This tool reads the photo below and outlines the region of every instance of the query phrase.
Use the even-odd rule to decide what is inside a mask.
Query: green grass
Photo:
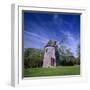
[[[32,68],[24,69],[24,77],[33,77],[46,76],[58,76],[71,75],[80,75],[80,66],[59,66],[61,67],[51,68]]]

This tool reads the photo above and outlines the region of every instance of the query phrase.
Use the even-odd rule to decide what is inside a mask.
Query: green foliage
[[[76,59],[76,64],[80,65],[80,43],[77,47],[77,53],[78,57]]]
[[[62,56],[62,58],[60,62],[61,65],[66,66],[71,66],[75,65],[75,58],[72,56]]]
[[[55,54],[56,58],[56,65],[58,66],[62,65],[63,66],[69,66],[76,65],[80,65],[80,45],[77,46],[77,53],[78,55],[77,56],[79,57],[75,58],[73,54],[74,53],[72,53],[70,48],[68,48],[64,45],[62,44],[59,49],[56,45],[56,50]],[[24,66],[25,68],[29,68],[32,67],[30,68],[37,67],[42,67],[44,55],[44,51],[39,49],[31,48],[27,48],[26,50],[25,48],[24,55]],[[50,40],[48,43],[48,45],[51,45],[53,42]]]
[[[55,51],[56,61],[56,65],[59,66],[60,64],[60,56],[57,46],[56,49],[56,53]]]
[[[80,43],[77,47],[77,50],[78,58],[80,58]]]
[[[77,61],[75,63],[76,65],[80,65],[80,58],[78,56],[75,61]]]
[[[71,49],[66,47],[65,45],[61,45],[60,49],[59,47],[60,59],[60,65],[66,66],[70,66],[75,65],[75,56],[74,58],[72,51],[71,53]]]
[[[25,68],[34,67],[41,67],[42,66],[43,58],[43,51],[38,49],[32,48],[27,48],[26,50],[25,48],[24,55],[24,66]]]

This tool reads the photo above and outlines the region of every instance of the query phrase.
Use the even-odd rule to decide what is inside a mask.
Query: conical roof
[[[55,47],[56,45],[56,41],[54,40],[49,40],[45,47],[52,46],[50,47]]]

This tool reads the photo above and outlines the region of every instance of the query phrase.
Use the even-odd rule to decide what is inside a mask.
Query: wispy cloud
[[[56,40],[58,43],[58,45],[60,41],[65,37],[66,37],[66,40],[64,42],[65,45],[67,45],[67,47],[71,48],[72,52],[75,54],[76,54],[76,50],[75,52],[77,46],[79,43],[79,38],[80,40],[79,33],[80,33],[79,30],[79,24],[81,23],[78,23],[79,19],[77,15],[76,16],[70,15],[58,14],[40,13],[42,14],[38,13],[25,13],[24,20],[25,18],[24,23],[25,23],[24,26],[24,47],[27,48],[29,47],[34,48],[43,48],[50,39]]]
[[[76,56],[77,55],[76,50],[77,50],[77,46],[80,44],[80,40],[75,38],[75,37],[72,33],[68,32],[61,32],[65,35],[63,36],[66,36],[66,40],[64,44],[69,48],[70,48],[74,55]]]
[[[34,48],[36,48],[34,47],[39,48],[43,48],[48,41],[48,39],[43,37],[42,35],[39,35],[35,33],[27,32],[29,31],[24,31],[24,38],[25,36],[24,40],[25,38],[24,42],[25,40],[25,46],[27,41],[28,43],[29,41],[29,48],[30,46]],[[27,40],[26,41],[26,39],[27,39]]]

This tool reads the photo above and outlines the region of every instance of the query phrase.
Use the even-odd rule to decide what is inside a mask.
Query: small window
[[[48,50],[49,49],[46,49],[46,54]]]

